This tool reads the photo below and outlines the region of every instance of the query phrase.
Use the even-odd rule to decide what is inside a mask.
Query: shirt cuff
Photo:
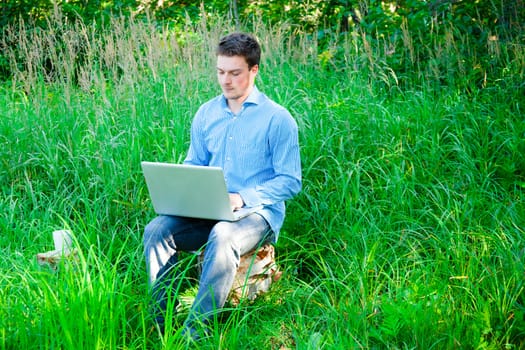
[[[239,191],[239,192],[241,196],[246,207],[254,207],[262,204],[258,194],[255,189],[247,189]]]

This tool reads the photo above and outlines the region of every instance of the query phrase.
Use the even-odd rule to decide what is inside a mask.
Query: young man
[[[184,164],[222,167],[230,196],[232,209],[263,205],[262,209],[238,221],[231,222],[168,216],[158,216],[146,226],[144,234],[144,247],[150,282],[156,306],[156,323],[164,333],[164,317],[168,302],[168,294],[177,287],[175,270],[179,251],[195,251],[205,247],[203,265],[197,294],[183,327],[183,333],[196,339],[203,335],[214,311],[222,308],[231,289],[241,256],[266,241],[276,242],[285,214],[285,202],[301,190],[301,168],[297,125],[289,112],[260,92],[254,84],[259,68],[260,46],[253,36],[242,33],[234,33],[221,38],[217,48],[217,76],[223,94],[202,105],[197,112],[192,123],[190,147]]]

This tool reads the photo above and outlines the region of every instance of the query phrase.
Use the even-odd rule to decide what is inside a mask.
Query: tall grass
[[[300,127],[304,183],[303,193],[289,203],[287,220],[276,249],[284,277],[257,301],[229,308],[216,321],[209,343],[200,344],[202,348],[249,349],[290,349],[395,348],[402,349],[491,348],[519,349],[525,346],[524,249],[525,127],[523,120],[523,84],[523,44],[487,41],[487,49],[497,53],[497,60],[509,69],[496,80],[481,84],[469,74],[468,40],[456,44],[454,35],[428,49],[434,60],[416,62],[414,46],[418,33],[405,32],[403,49],[413,73],[395,70],[388,60],[391,43],[379,43],[359,34],[342,37],[322,48],[317,41],[286,26],[270,28],[258,23],[253,25],[266,53],[257,82],[261,90],[291,110]],[[140,349],[185,348],[176,329],[185,311],[174,322],[175,332],[161,339],[152,327],[141,244],[143,226],[154,216],[139,166],[141,160],[181,162],[186,150],[190,120],[200,104],[220,92],[215,82],[213,47],[218,38],[232,28],[218,19],[180,32],[155,26],[153,21],[115,20],[103,31],[80,24],[65,23],[53,18],[48,32],[22,26],[3,36],[14,75],[0,90],[0,232],[0,349]],[[74,231],[79,258],[61,263],[56,270],[36,265],[36,253],[52,249],[51,231],[66,227]]]

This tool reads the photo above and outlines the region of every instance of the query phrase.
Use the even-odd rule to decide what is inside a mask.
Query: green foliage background
[[[56,1],[46,0],[6,0],[2,2],[0,26],[15,22],[20,19],[30,19],[43,20],[59,7],[69,19],[80,18],[87,22],[96,21],[109,16],[139,14],[147,12],[160,18],[177,21],[187,16],[194,18],[200,15],[202,11],[212,11],[231,15],[244,21],[251,16],[261,16],[274,23],[289,21],[295,24],[301,23],[313,28],[322,27],[340,27],[345,29],[352,24],[359,24],[381,30],[396,24],[395,16],[407,16],[419,21],[421,26],[431,16],[450,18],[464,22],[474,19],[481,21],[483,25],[491,27],[500,25],[517,28],[523,18],[523,1],[478,0],[474,1],[444,0],[406,0],[402,1],[382,0],[332,0],[326,1],[316,0],[308,1],[286,0],[260,0],[250,1],[246,0],[176,1],[130,0],[109,1],[61,0]]]
[[[242,25],[246,30],[255,30],[246,24],[262,21],[267,24],[278,25],[283,24],[295,31],[312,34],[325,52],[327,59],[337,58],[335,65],[344,64],[345,57],[340,48],[330,47],[330,42],[334,37],[348,33],[368,36],[372,47],[384,47],[379,64],[391,68],[401,82],[405,83],[404,77],[419,69],[420,65],[431,62],[436,72],[446,70],[446,65],[460,66],[463,74],[469,74],[478,85],[484,85],[511,71],[500,65],[497,51],[486,51],[486,42],[504,43],[523,40],[523,24],[525,20],[525,7],[523,1],[486,0],[468,1],[446,0],[416,0],[394,1],[361,0],[301,1],[290,0],[224,1],[142,1],[132,0],[110,1],[49,1],[5,0],[0,6],[0,25],[2,37],[0,44],[0,78],[9,79],[17,68],[26,64],[21,54],[17,36],[22,35],[19,30],[56,30],[57,44],[60,45],[61,27],[50,28],[49,18],[59,16],[62,23],[79,21],[88,25],[92,24],[100,28],[111,23],[111,18],[122,16],[139,20],[155,19],[155,25],[159,27],[167,26],[180,33],[185,26],[206,21],[207,17],[220,16],[224,22],[228,22],[238,28]],[[449,64],[433,57],[451,43],[451,39],[464,41],[457,46],[458,56],[449,58]],[[85,49],[79,41],[76,51],[76,66],[83,66],[85,58],[81,52]],[[454,75],[455,69],[449,69],[452,73],[441,77],[441,81],[459,80]],[[43,63],[51,70],[49,57]],[[31,24],[28,26],[16,26],[19,22]],[[412,48],[408,53],[403,48],[408,45]],[[6,52],[12,51],[13,58]]]

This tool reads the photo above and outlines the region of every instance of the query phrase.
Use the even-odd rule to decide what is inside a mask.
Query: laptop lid
[[[145,162],[141,164],[154,210],[158,214],[219,220],[234,221],[252,213],[262,207],[250,208],[245,208],[236,211],[232,211],[222,169],[218,167],[201,166],[153,162]]]

